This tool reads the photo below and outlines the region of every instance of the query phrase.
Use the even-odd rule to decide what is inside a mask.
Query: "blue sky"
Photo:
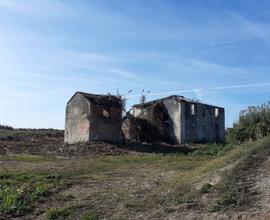
[[[0,124],[7,124],[15,127],[50,128],[64,128],[65,106],[69,98],[77,91],[96,93],[116,93],[117,88],[123,95],[133,89],[127,105],[137,103],[142,89],[150,90],[147,101],[172,94],[178,94],[204,102],[225,107],[226,111],[226,127],[231,126],[236,119],[239,111],[247,106],[269,101],[270,87],[270,13],[270,0],[180,0],[176,1],[170,0],[88,0],[0,0]]]

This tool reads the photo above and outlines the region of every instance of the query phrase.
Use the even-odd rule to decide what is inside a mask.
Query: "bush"
[[[254,141],[259,139],[270,134],[270,102],[261,105],[255,106],[251,106],[244,110],[240,112],[238,121],[234,123],[233,128],[227,129],[226,134],[226,138],[227,142],[232,143],[241,143],[245,141]]]
[[[200,190],[200,193],[205,194],[210,192],[212,187],[214,187],[209,183],[207,183],[203,185]]]

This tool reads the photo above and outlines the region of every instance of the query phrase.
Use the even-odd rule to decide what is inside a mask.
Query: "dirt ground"
[[[270,141],[262,150],[234,160],[228,163],[226,154],[220,157],[210,158],[203,156],[189,156],[192,149],[182,146],[150,145],[134,143],[119,146],[103,143],[90,143],[65,146],[60,138],[39,139],[23,141],[5,140],[0,142],[0,166],[1,172],[16,173],[24,173],[28,175],[38,175],[45,173],[51,173],[63,176],[68,183],[51,189],[49,194],[36,202],[34,211],[23,216],[1,215],[3,219],[48,219],[48,213],[52,208],[57,209],[65,208],[72,211],[68,216],[60,215],[57,219],[201,219],[270,219]],[[219,195],[219,185],[227,172],[230,178],[229,184],[235,185],[240,206],[217,210],[210,210],[210,204],[214,203]],[[211,191],[194,196],[190,191],[200,191],[207,182],[213,187]],[[82,216],[90,212],[96,214],[87,218]],[[244,204],[243,200],[249,201]],[[190,194],[190,198],[185,196]]]

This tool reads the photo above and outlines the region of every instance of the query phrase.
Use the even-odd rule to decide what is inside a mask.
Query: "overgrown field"
[[[252,187],[248,181],[249,172],[256,173],[256,169],[269,155],[270,137],[266,138],[259,141],[247,143],[238,146],[230,145],[214,145],[202,146],[197,150],[184,153],[141,153],[134,150],[126,149],[124,154],[112,155],[103,154],[94,156],[74,157],[62,156],[51,154],[36,154],[8,151],[0,155],[0,216],[4,219],[10,218],[29,219],[144,219],[193,219],[204,216],[208,218],[216,213],[225,211],[229,212],[245,210],[252,206],[252,193],[256,194],[256,191],[249,191]],[[42,148],[42,143],[32,139],[32,147]],[[10,141],[6,140],[0,143],[1,148],[8,147]],[[30,140],[20,142],[20,147],[28,146]],[[119,147],[123,150],[120,146],[115,146],[115,152]]]

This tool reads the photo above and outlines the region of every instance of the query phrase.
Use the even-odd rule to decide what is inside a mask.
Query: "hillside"
[[[64,146],[62,140],[62,133],[58,131],[36,131],[9,130],[5,133],[1,131],[0,152],[0,201],[0,215],[3,220],[8,218],[19,219],[162,219],[225,219],[238,218],[251,219],[266,218],[270,211],[268,207],[270,196],[267,192],[270,187],[270,146],[270,136],[258,141],[246,143],[239,145],[204,145],[199,148],[189,147],[124,145],[117,146],[101,143]]]

